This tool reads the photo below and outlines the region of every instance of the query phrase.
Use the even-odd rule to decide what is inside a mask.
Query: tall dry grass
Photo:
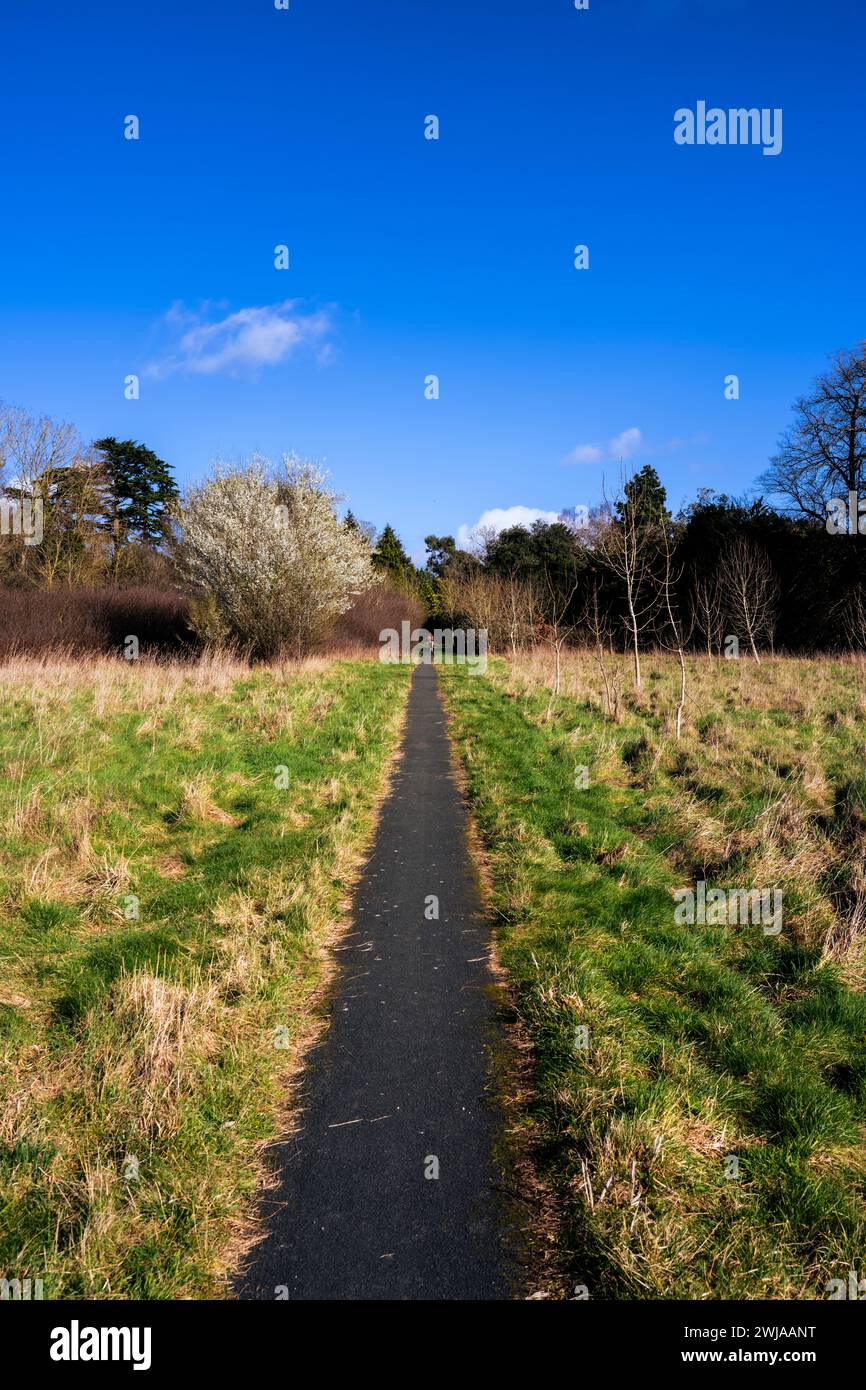
[[[764,655],[760,664],[744,656],[734,661],[692,653],[687,659],[687,694],[682,738],[674,738],[680,671],[675,655],[657,651],[646,653],[643,686],[636,690],[628,657],[605,652],[602,663],[593,650],[571,650],[562,660],[561,699],[602,715],[605,723],[589,737],[594,776],[627,783],[677,827],[670,854],[688,882],[700,875],[781,887],[786,896],[788,926],[806,947],[820,946],[827,959],[841,964],[852,987],[866,988],[866,660],[858,654],[808,658]],[[508,661],[504,678],[511,696],[554,687],[555,673],[552,655],[540,647]],[[545,716],[556,725],[557,705],[548,703]]]

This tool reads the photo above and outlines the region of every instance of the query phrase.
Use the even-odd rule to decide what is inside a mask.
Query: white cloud
[[[176,339],[162,356],[148,365],[144,374],[153,377],[162,377],[177,371],[203,375],[255,376],[263,367],[279,365],[293,350],[302,346],[315,346],[321,360],[327,360],[332,345],[326,340],[333,330],[332,319],[325,309],[303,314],[299,309],[300,301],[288,300],[275,305],[243,308],[214,321],[208,321],[206,316],[214,306],[206,304],[200,312],[185,309],[179,302],[172,305],[162,321]]]
[[[598,446],[586,444],[577,446],[568,457],[568,462],[581,463],[594,463],[602,460],[604,453]]]
[[[603,445],[592,443],[578,445],[566,458],[566,463],[589,464],[609,460],[629,459],[640,449],[642,442],[641,430],[636,427],[626,429]]]
[[[553,523],[559,520],[560,513],[521,505],[516,505],[506,508],[494,508],[484,511],[473,527],[463,524],[458,528],[456,539],[459,548],[465,549],[470,547],[476,534],[481,531],[492,530],[497,533],[514,526],[530,527],[533,521],[538,520]]]
[[[641,446],[641,430],[634,427],[626,430],[609,442],[608,450],[610,458],[621,457],[626,459],[632,457]]]

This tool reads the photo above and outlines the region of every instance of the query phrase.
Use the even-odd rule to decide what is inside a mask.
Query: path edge
[[[537,1056],[517,1003],[516,991],[501,959],[498,918],[490,853],[477,821],[446,684],[439,674],[438,683],[445,714],[452,774],[463,804],[470,866],[476,880],[483,909],[490,926],[489,967],[494,983],[495,1025],[501,1033],[488,1069],[493,1087],[488,1097],[493,1111],[497,1169],[512,1172],[512,1185],[497,1194],[503,1200],[516,1235],[516,1258],[523,1287],[516,1297],[525,1301],[564,1301],[570,1299],[564,1233],[556,1199],[535,1158],[543,1143],[542,1130],[530,1111],[535,1092],[532,1078]]]
[[[346,884],[336,916],[315,943],[321,959],[321,976],[309,999],[309,1011],[302,1030],[283,1067],[275,1074],[274,1081],[280,1096],[273,1108],[275,1136],[258,1144],[255,1153],[256,1185],[247,1202],[231,1221],[231,1232],[219,1251],[219,1280],[224,1301],[244,1301],[238,1289],[243,1281],[246,1261],[269,1233],[269,1216],[263,1211],[266,1195],[279,1187],[282,1165],[279,1151],[299,1128],[304,1114],[303,1087],[311,1054],[327,1036],[341,968],[335,951],[350,929],[355,894],[376,839],[383,807],[391,791],[403,754],[413,673],[404,685],[402,702],[393,719],[393,747],[383,765],[374,802],[370,809],[368,826],[355,848],[334,867]]]

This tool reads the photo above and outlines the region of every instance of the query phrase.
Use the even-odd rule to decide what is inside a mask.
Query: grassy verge
[[[562,1256],[569,1285],[584,1284],[593,1298],[824,1298],[829,1280],[866,1267],[866,999],[864,995],[864,786],[861,773],[866,721],[862,671],[855,663],[772,661],[760,667],[693,660],[686,735],[678,744],[669,736],[678,671],[662,657],[650,662],[646,690],[625,700],[619,723],[603,718],[601,688],[590,657],[575,655],[567,665],[562,695],[554,702],[539,664],[493,662],[486,679],[456,667],[443,670],[443,682],[480,829],[488,850],[500,927],[500,949],[534,1053],[538,1161],[557,1198]],[[785,926],[777,937],[758,925],[677,925],[673,892],[700,879],[719,888],[782,888]]]
[[[309,1035],[325,969],[325,943],[341,909],[395,742],[407,685],[408,668],[363,661],[251,672],[217,663],[187,668],[106,661],[84,664],[22,661],[0,668],[0,752],[6,767],[0,783],[0,1044],[3,1080],[0,1098],[0,1275],[43,1280],[45,1297],[179,1298],[218,1295],[227,1244],[256,1189],[260,1143],[278,1132],[282,1084]]]

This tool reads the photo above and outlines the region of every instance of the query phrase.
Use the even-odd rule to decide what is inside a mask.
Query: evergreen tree
[[[432,534],[425,537],[425,545],[427,552],[427,571],[436,577],[441,579],[449,562],[456,553],[456,543],[452,536],[437,536]]]
[[[621,522],[625,519],[626,509],[633,509],[635,522],[639,531],[644,531],[661,527],[668,528],[672,519],[666,505],[666,491],[659,478],[657,471],[650,464],[645,466],[624,484],[623,498],[617,502],[616,509],[617,519]]]
[[[357,519],[350,508],[343,520],[343,525],[346,530],[363,537],[366,541],[368,545],[372,548],[375,537],[375,528],[372,523]]]
[[[529,529],[522,526],[510,527],[499,533],[490,544],[486,559],[487,567],[495,573],[523,580],[549,574],[557,585],[566,585],[570,580],[578,554],[573,532],[562,522],[548,523],[536,520]]]
[[[156,544],[166,536],[166,510],[178,496],[178,489],[170,466],[151,450],[132,440],[118,441],[114,436],[95,441],[95,447],[104,459],[111,485],[113,504],[106,521],[107,528],[113,532],[119,544],[132,538],[148,544]]]
[[[386,574],[391,579],[395,581],[405,580],[414,574],[414,567],[401,542],[389,523],[384,528],[379,537],[371,558],[375,569]]]

